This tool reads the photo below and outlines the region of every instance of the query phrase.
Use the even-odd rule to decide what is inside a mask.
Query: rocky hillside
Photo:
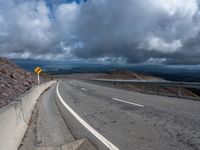
[[[37,78],[35,74],[27,71],[18,66],[7,59],[5,58],[1,58],[0,56],[0,107],[2,107],[6,105],[10,102],[16,99],[16,97],[23,93],[27,90],[33,85],[36,84],[37,80]]]

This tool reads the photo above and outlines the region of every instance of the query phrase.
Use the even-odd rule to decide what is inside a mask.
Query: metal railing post
[[[178,85],[177,90],[177,95],[180,99],[182,96],[181,89]]]

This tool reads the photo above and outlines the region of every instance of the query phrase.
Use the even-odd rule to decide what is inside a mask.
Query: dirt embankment
[[[37,83],[37,78],[35,74],[27,71],[25,70],[13,63],[9,60],[5,58],[1,58],[0,56],[0,107],[2,107],[6,105],[10,102],[14,100],[20,95],[30,88],[33,85]]]
[[[103,75],[98,76],[98,78],[107,79],[117,79],[132,80],[151,80],[164,81],[164,79],[156,77],[150,76],[151,75],[146,75],[138,73],[132,72],[133,71],[123,70],[118,70],[114,71],[110,73]]]

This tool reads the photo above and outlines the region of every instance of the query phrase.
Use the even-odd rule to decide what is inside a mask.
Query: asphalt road
[[[56,88],[55,97],[57,97],[57,102],[61,112],[73,136],[78,139],[81,138],[86,137],[100,149],[106,149],[137,150],[200,150],[200,101],[196,101],[174,98],[150,95],[101,86],[75,80],[66,80],[59,83]]]

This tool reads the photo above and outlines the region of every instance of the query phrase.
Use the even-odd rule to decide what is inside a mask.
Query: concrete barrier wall
[[[33,87],[23,95],[17,99],[18,100],[9,104],[5,107],[0,109],[0,150],[17,150],[23,138],[28,127],[29,121],[30,120],[33,109],[40,95],[49,87],[57,81],[51,81],[46,83],[45,83]]]

